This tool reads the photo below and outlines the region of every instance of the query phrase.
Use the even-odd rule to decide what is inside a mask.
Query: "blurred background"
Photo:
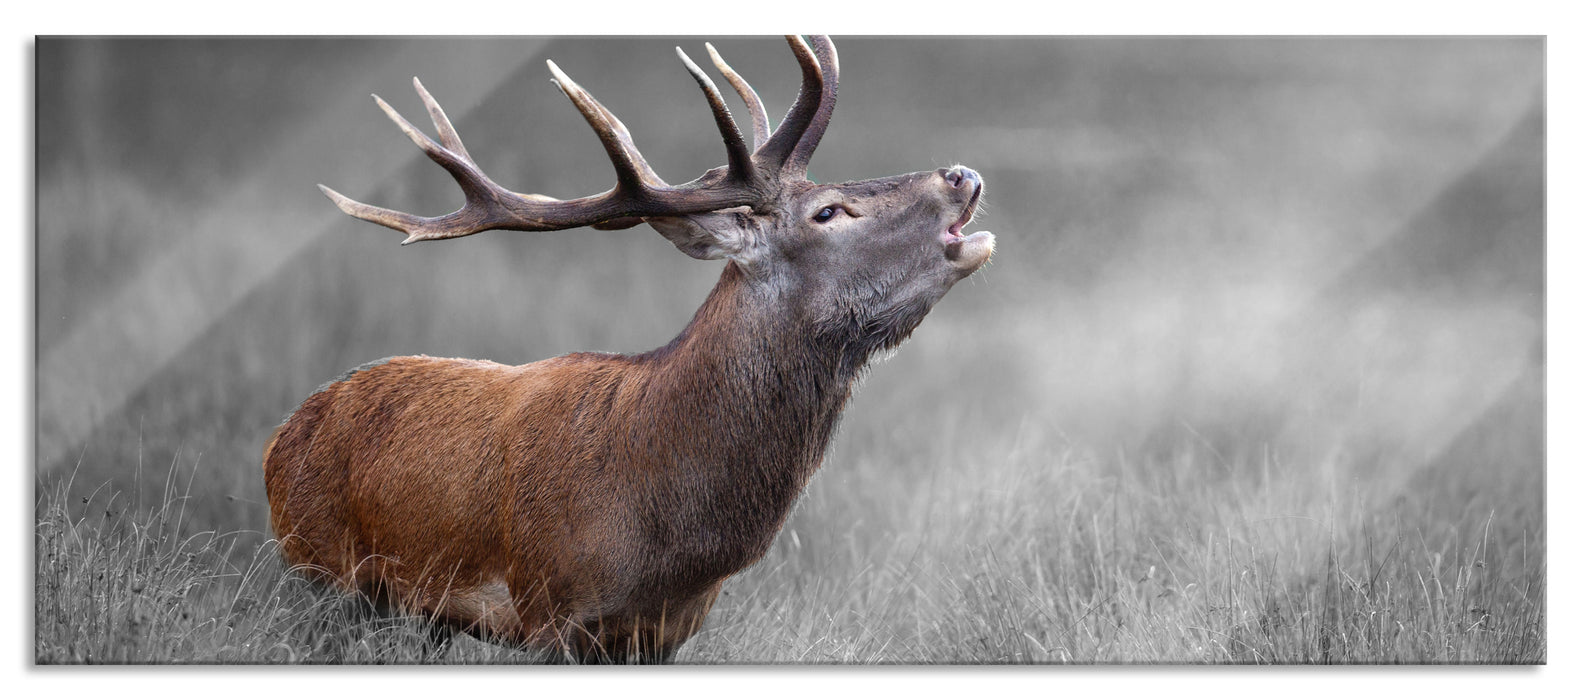
[[[857,180],[965,163],[986,177],[986,202],[973,226],[999,236],[995,261],[945,297],[906,345],[864,379],[814,491],[867,493],[867,522],[882,521],[885,484],[915,484],[942,460],[973,464],[997,455],[1078,451],[1147,462],[1193,443],[1225,464],[1347,464],[1346,483],[1389,502],[1443,483],[1435,498],[1489,500],[1521,527],[1542,527],[1544,371],[1544,46],[1542,38],[836,38],[842,69],[839,107],[810,172],[817,181]],[[724,162],[706,104],[671,49],[678,44],[702,62],[702,39],[627,38],[150,40],[39,39],[37,43],[37,475],[40,486],[76,473],[73,489],[156,493],[172,465],[192,481],[189,513],[209,528],[268,530],[259,456],[269,432],[321,383],[362,362],[398,354],[465,356],[518,364],[576,350],[639,352],[664,344],[684,326],[719,274],[720,264],[692,261],[650,230],[486,233],[458,241],[399,246],[400,234],[342,216],[313,186],[321,181],[358,200],[428,215],[458,207],[460,191],[371,104],[373,91],[428,130],[409,79],[418,75],[447,110],[480,166],[505,187],[566,198],[604,191],[614,178],[596,138],[553,86],[542,60],[551,58],[622,118],[659,174],[678,183]],[[795,96],[799,72],[780,38],[710,38],[779,116]],[[993,488],[963,472],[928,493],[941,504],[963,502],[961,489]],[[818,527],[802,509],[792,527]],[[855,514],[832,527],[859,532]]]

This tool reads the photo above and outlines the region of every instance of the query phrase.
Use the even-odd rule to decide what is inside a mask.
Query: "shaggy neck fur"
[[[860,336],[861,326],[851,325],[836,333],[809,327],[784,294],[777,298],[763,285],[754,285],[738,265],[730,262],[705,303],[682,333],[665,347],[630,359],[645,367],[644,404],[664,408],[660,426],[632,426],[630,450],[668,457],[654,473],[637,475],[648,500],[644,527],[665,579],[707,581],[733,573],[763,556],[821,459],[870,350],[885,343]]]

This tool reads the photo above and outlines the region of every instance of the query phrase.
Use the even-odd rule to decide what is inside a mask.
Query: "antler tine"
[[[753,149],[759,149],[768,141],[771,131],[766,111],[760,98],[747,81],[730,67],[710,43],[704,44],[715,66],[725,77],[747,106],[752,121],[754,136]]]
[[[427,156],[450,172],[470,195],[471,191],[468,185],[480,185],[480,178],[484,179],[481,172],[477,171],[472,162],[459,154],[446,149],[415,127],[379,96],[373,95],[374,100],[385,113]]]
[[[443,146],[469,162],[473,162],[459,136],[440,105],[434,99],[415,75],[413,81],[413,86],[423,102],[436,128]]]
[[[823,72],[823,83],[817,110],[787,161],[786,170],[806,174],[808,163],[827,129],[836,102],[839,79],[838,57],[833,43],[826,35],[813,36],[814,51]]]
[[[782,172],[788,157],[811,122],[820,102],[823,91],[824,78],[817,58],[800,36],[792,35],[785,37],[802,68],[803,80],[797,98],[781,123],[768,140],[755,154],[755,160],[762,168],[771,172]]]
[[[751,179],[753,172],[752,159],[738,127],[715,84],[690,58],[680,47],[676,47],[676,51],[686,68],[704,92],[712,110],[717,126],[726,145],[728,156],[728,174],[738,180]]]
[[[637,150],[623,124],[589,93],[567,76],[551,59],[545,62],[555,77],[552,81],[576,106],[599,137],[617,172],[618,188],[634,193],[641,191],[644,185],[664,185]]]
[[[318,184],[319,189],[344,213],[353,217],[403,232],[407,232],[421,225],[424,219],[407,213],[366,204],[349,198],[323,184]]]
[[[651,186],[664,187],[668,185],[652,168],[641,155],[638,151],[629,131],[622,121],[612,112],[588,94],[591,101],[591,106],[597,108],[604,119],[609,125],[613,134],[635,164],[643,178],[643,181]]]

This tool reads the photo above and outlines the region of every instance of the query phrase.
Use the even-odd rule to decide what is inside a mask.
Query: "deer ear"
[[[681,216],[654,216],[644,217],[644,221],[670,241],[683,252],[696,259],[705,260],[725,258],[741,259],[750,255],[750,237],[738,216],[727,211]]]

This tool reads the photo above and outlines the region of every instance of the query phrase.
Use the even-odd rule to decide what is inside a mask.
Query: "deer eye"
[[[830,206],[822,209],[816,214],[813,217],[813,221],[820,223],[824,223],[832,219],[839,210],[839,207]]]

